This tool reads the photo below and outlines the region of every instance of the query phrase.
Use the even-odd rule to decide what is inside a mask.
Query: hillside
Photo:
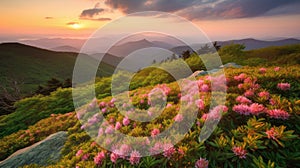
[[[0,74],[1,72],[0,80],[1,84],[7,85],[7,80],[14,80],[22,83],[21,88],[22,93],[27,94],[37,89],[38,85],[44,84],[53,77],[62,80],[69,78],[71,79],[75,62],[76,61],[77,53],[65,52],[56,52],[42,49],[18,43],[4,43],[0,45]],[[101,65],[101,71],[99,72],[101,76],[107,76],[112,73],[114,68],[110,65],[103,63]],[[90,57],[86,64],[94,62]]]
[[[45,138],[49,135],[64,130],[68,130],[68,138],[62,150],[62,157],[60,161],[53,163],[48,167],[119,167],[123,166],[130,167],[180,167],[185,166],[194,167],[199,158],[203,158],[202,162],[206,162],[212,167],[221,167],[225,165],[229,167],[253,167],[275,165],[269,167],[299,167],[300,141],[299,111],[300,107],[299,97],[294,97],[294,93],[300,88],[299,73],[299,66],[291,66],[289,67],[269,67],[262,71],[260,67],[229,68],[225,69],[228,85],[226,107],[219,113],[222,117],[218,127],[204,143],[198,142],[198,137],[203,127],[204,122],[213,118],[207,116],[210,104],[210,95],[205,88],[200,90],[201,99],[193,100],[177,97],[180,91],[176,82],[163,85],[155,85],[139,88],[130,92],[133,103],[139,112],[143,112],[147,99],[143,95],[148,93],[154,88],[164,88],[168,90],[168,107],[164,109],[161,115],[149,123],[143,123],[131,120],[126,125],[124,117],[117,110],[110,96],[99,97],[96,104],[87,108],[85,113],[79,114],[81,122],[94,121],[99,111],[93,109],[108,109],[107,113],[101,112],[109,122],[99,126],[97,122],[92,122],[89,127],[98,129],[106,129],[110,126],[114,128],[117,122],[121,123],[120,131],[131,136],[150,136],[156,130],[162,132],[172,124],[184,122],[189,113],[181,113],[183,118],[178,117],[179,101],[194,101],[204,103],[199,107],[198,116],[189,133],[183,138],[181,142],[173,146],[166,142],[157,143],[155,149],[163,153],[137,159],[133,163],[129,151],[138,150],[139,144],[134,142],[121,155],[121,151],[114,153],[101,147],[90,138],[79,121],[75,117],[75,113],[59,114],[53,114],[31,126],[0,139],[0,152],[3,159],[13,152],[30,145]],[[197,82],[202,89],[204,85],[210,86],[207,76],[197,78]],[[98,143],[105,142],[102,138],[109,136],[109,131],[99,132]],[[283,82],[292,85],[288,90],[282,90],[276,85]],[[249,111],[239,110],[239,106],[249,107]],[[57,95],[67,89],[54,92],[53,95]],[[253,96],[247,94],[249,90],[255,91]],[[47,105],[48,101],[46,98],[40,101]],[[110,81],[102,81],[96,84],[101,85]],[[275,109],[281,109],[280,114],[275,113]],[[21,103],[24,105],[29,104],[28,100]],[[187,80],[190,85],[194,83]],[[114,142],[113,138],[108,142]],[[121,149],[118,143],[114,143]],[[62,106],[57,104],[57,108]],[[30,165],[34,167],[39,165]],[[168,145],[168,148],[163,148]]]

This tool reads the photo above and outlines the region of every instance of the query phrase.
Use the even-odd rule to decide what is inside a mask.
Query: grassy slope
[[[223,63],[234,62],[243,65],[255,66],[262,65],[270,66],[279,65],[291,65],[300,64],[300,44],[296,44],[298,45],[292,45],[273,47],[269,47],[255,50],[245,51],[245,53],[243,56],[239,56],[221,55],[221,56]]]
[[[30,93],[36,89],[39,84],[44,84],[53,77],[55,77],[61,80],[64,80],[72,77],[73,69],[76,59],[78,53],[59,52],[55,52],[47,50],[37,48],[17,43],[4,43],[0,45],[0,82],[7,85],[7,79],[15,79],[24,83],[21,88],[24,94]],[[107,64],[102,63],[100,73],[101,76],[107,76],[113,71],[113,67]]]

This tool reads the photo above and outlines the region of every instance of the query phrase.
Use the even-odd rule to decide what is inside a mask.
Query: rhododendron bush
[[[227,91],[225,105],[218,105],[211,93],[211,80],[221,81],[208,76],[199,76],[195,81],[184,78],[184,83],[187,93],[182,93],[177,82],[144,87],[129,91],[130,103],[121,101],[110,96],[100,99],[95,99],[87,105],[71,119],[76,124],[71,124],[68,130],[68,139],[62,151],[62,159],[58,162],[48,167],[178,167],[194,167],[198,168],[213,167],[300,167],[300,117],[300,69],[297,65],[288,67],[246,67],[238,69],[230,68],[225,68],[226,87]],[[191,124],[191,128],[178,143],[174,144],[166,140],[153,143],[149,139],[154,138],[174,124],[184,124],[190,116],[192,105],[197,109],[197,119]],[[199,136],[206,121],[221,118],[217,126],[207,140],[203,141],[199,140]],[[117,132],[136,137],[144,137],[140,141],[124,143],[115,139],[112,135]],[[138,115],[142,117],[153,117],[153,120],[145,122],[132,120],[130,115]],[[25,131],[20,131],[10,136],[29,136]],[[152,106],[155,102],[163,102],[162,112],[159,106]],[[107,150],[101,146],[105,144],[111,146],[113,150]],[[178,132],[174,132],[173,137],[180,136],[180,127]],[[156,88],[161,94],[152,95]],[[141,156],[147,150],[151,155]],[[92,129],[91,133],[84,132],[87,129]],[[181,109],[182,104],[187,105],[185,109]],[[151,148],[143,148],[151,143]],[[91,134],[95,135],[95,139],[90,138]],[[215,102],[214,108],[209,107]],[[217,89],[222,90],[221,85]],[[121,107],[121,113],[117,107]],[[131,108],[130,104],[136,108]]]

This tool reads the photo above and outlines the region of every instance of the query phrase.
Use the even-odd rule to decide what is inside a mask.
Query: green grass
[[[21,83],[21,90],[24,95],[28,94],[36,90],[38,86],[44,84],[53,77],[54,77],[60,80],[64,80],[68,78],[72,78],[73,70],[78,53],[59,52],[55,52],[47,50],[37,48],[16,43],[6,43],[4,44],[0,44],[0,82],[4,85],[8,85],[8,80],[15,80]],[[110,65],[106,64],[102,62],[99,67],[100,67],[98,74],[100,76],[110,76],[115,68]],[[96,60],[91,60],[86,61],[87,67]]]

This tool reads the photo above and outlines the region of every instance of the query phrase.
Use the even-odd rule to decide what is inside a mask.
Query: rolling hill
[[[56,52],[48,50],[38,48],[18,43],[2,43],[0,46],[0,81],[6,88],[8,84],[8,80],[13,80],[22,83],[21,88],[22,93],[27,94],[37,89],[38,85],[43,84],[47,81],[53,77],[58,78],[56,79],[64,80],[68,78],[72,78],[73,70],[78,53],[66,52]],[[105,63],[101,63],[101,70],[99,70],[99,76],[109,76],[113,71],[114,67]],[[86,55],[88,59],[87,63],[87,67],[95,61],[94,59]]]

